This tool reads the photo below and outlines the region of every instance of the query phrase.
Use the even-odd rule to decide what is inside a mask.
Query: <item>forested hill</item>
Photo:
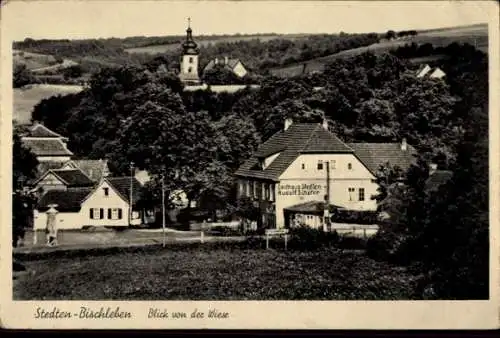
[[[370,45],[379,40],[379,35],[374,33],[364,34],[341,34],[325,35],[268,35],[199,37],[194,38],[199,42],[202,67],[212,58],[222,55],[240,59],[248,69],[254,72],[259,72],[269,68],[285,65],[331,54],[344,50]],[[14,43],[13,48],[16,50],[47,55],[74,60],[80,64],[85,73],[94,73],[105,66],[135,64],[143,64],[161,54],[171,68],[177,68],[180,53],[179,49],[181,38],[177,37],[138,37],[119,39],[58,40],[38,40],[28,39]],[[148,48],[157,51],[152,53]]]

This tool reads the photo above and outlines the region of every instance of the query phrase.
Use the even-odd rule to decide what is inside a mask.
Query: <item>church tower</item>
[[[198,74],[199,60],[199,50],[197,45],[193,39],[192,34],[192,30],[190,26],[190,18],[188,18],[188,27],[186,31],[186,40],[182,44],[182,49],[183,51],[180,63],[180,70],[179,77],[182,82],[186,84],[200,84],[200,79]]]

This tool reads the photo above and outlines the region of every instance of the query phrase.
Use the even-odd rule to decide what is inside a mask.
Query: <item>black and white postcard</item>
[[[499,118],[498,113],[498,3],[486,1],[53,1],[5,1],[1,9],[1,262],[2,294],[0,321],[5,328],[254,329],[487,329],[498,327]]]

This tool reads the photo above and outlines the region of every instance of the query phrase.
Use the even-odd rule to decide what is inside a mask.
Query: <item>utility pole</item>
[[[329,161],[326,161],[326,190],[325,199],[324,216],[324,220],[326,227],[326,231],[330,231],[331,226],[330,221],[330,215],[329,211],[330,201],[330,170]]]
[[[133,225],[132,224],[132,218],[133,198],[133,187],[134,169],[134,161],[130,162],[130,170],[131,174],[130,178],[129,201],[129,226]]]

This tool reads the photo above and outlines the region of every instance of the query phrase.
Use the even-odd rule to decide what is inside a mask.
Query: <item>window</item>
[[[91,208],[90,211],[90,219],[104,219],[104,209],[102,208]]]
[[[193,57],[189,57],[189,63],[193,63]]]
[[[109,188],[108,187],[104,187],[103,189],[104,193],[104,196],[107,196],[105,197],[109,196]]]
[[[319,170],[323,170],[323,162],[320,160],[319,160],[317,165],[317,169]]]
[[[302,163],[301,166],[302,170],[306,169],[305,168],[305,163]]]
[[[273,184],[271,184],[270,189],[270,199],[271,201],[275,201],[275,185]]]
[[[335,169],[336,164],[336,160],[331,160],[330,163],[330,169]]]
[[[349,201],[354,201],[354,198],[355,188],[351,188],[353,187],[349,188],[348,189],[349,197]]]
[[[258,196],[257,190],[258,186],[257,187],[257,182],[252,181],[251,183],[252,187],[252,192],[253,190],[252,194],[253,198],[257,198]]]
[[[264,184],[264,191],[265,199],[266,201],[270,200],[270,191],[269,186],[268,184]]]
[[[122,219],[122,209],[118,208],[109,208],[108,211],[108,219],[115,220]]]
[[[365,189],[363,188],[359,188],[359,201],[364,201],[365,199]]]
[[[352,170],[352,163],[348,163],[348,170]]]
[[[239,184],[239,188],[240,196],[244,196],[245,194],[245,188],[244,181],[240,181]]]
[[[192,71],[192,67],[189,67],[188,69],[188,73],[191,73]]]

